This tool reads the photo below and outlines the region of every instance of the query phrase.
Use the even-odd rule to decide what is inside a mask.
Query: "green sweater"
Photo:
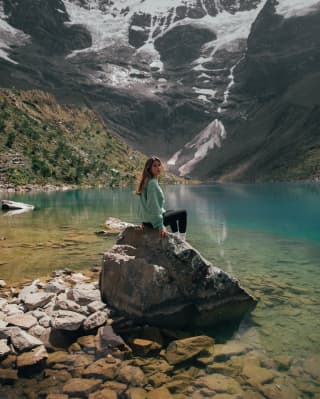
[[[142,192],[140,198],[139,216],[142,222],[148,223],[152,224],[153,228],[161,230],[164,227],[163,222],[163,213],[165,212],[164,205],[164,195],[157,178],[152,178]]]

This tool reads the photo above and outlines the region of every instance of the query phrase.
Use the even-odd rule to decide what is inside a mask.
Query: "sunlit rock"
[[[110,306],[137,321],[160,326],[192,327],[213,325],[226,320],[239,320],[246,312],[254,307],[256,302],[253,297],[242,288],[237,280],[202,257],[200,253],[189,244],[176,238],[170,234],[164,240],[160,240],[158,231],[148,228],[142,229],[138,226],[126,228],[117,243],[112,249],[104,254],[100,283],[100,287],[103,300]]]

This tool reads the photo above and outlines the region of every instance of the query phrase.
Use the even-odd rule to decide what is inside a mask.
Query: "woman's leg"
[[[186,232],[187,222],[187,214],[186,210],[177,210],[175,211],[171,210],[167,210],[163,215],[163,222],[165,226],[170,225],[172,232],[174,233],[178,231],[181,233],[185,233]]]

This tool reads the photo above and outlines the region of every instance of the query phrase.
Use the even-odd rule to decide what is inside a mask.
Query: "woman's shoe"
[[[186,233],[179,233],[179,237],[182,241],[186,241]]]

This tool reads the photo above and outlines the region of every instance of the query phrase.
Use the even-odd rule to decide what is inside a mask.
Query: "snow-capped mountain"
[[[97,109],[107,123],[136,148],[146,153],[157,153],[166,160],[170,168],[181,174],[208,177],[226,175],[225,159],[231,160],[231,165],[236,165],[237,129],[244,128],[257,104],[276,94],[269,88],[260,89],[265,83],[262,79],[271,79],[270,87],[286,86],[285,80],[278,83],[274,62],[267,63],[274,74],[263,76],[263,65],[255,62],[256,53],[268,45],[267,36],[275,48],[268,48],[270,60],[275,50],[277,57],[292,39],[285,34],[294,30],[295,22],[315,16],[319,17],[319,2],[314,0],[75,0],[1,0],[0,5],[0,85],[25,88],[37,87],[52,91],[64,102],[84,103]],[[281,41],[276,35],[281,30]]]

